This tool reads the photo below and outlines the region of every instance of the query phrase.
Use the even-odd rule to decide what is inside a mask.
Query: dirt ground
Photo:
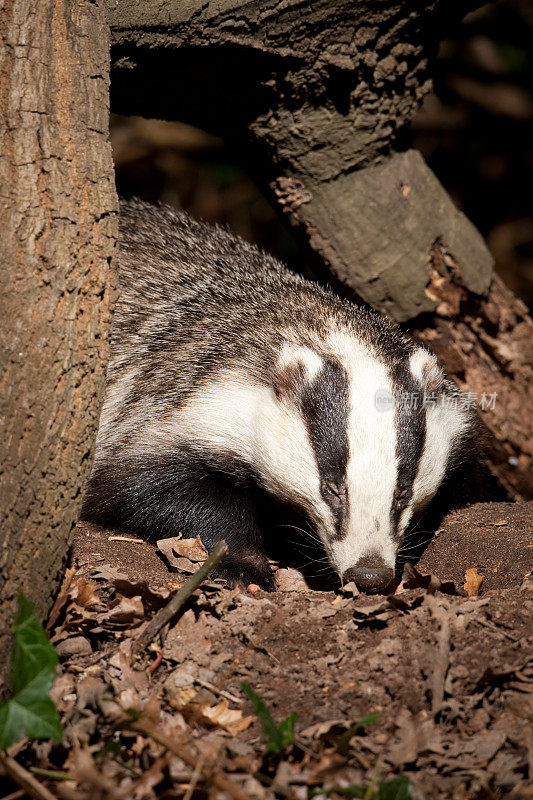
[[[65,772],[71,781],[39,777],[57,798],[179,798],[199,800],[210,797],[304,800],[345,797],[474,800],[533,797],[533,646],[532,627],[533,503],[515,504],[497,503],[474,506],[448,515],[415,569],[407,565],[399,588],[390,596],[359,596],[353,586],[336,592],[312,591],[293,569],[281,568],[276,575],[280,590],[271,594],[205,583],[137,659],[132,654],[132,644],[148,620],[193,573],[204,556],[196,541],[176,542],[166,556],[155,547],[83,524],[78,526],[67,580],[48,624],[62,663],[53,692],[66,727],[63,745],[21,743],[11,749],[26,766]],[[266,737],[250,701],[240,689],[243,680],[266,702],[276,725],[296,711],[295,742],[279,754],[265,753]],[[6,777],[3,796],[17,790]]]

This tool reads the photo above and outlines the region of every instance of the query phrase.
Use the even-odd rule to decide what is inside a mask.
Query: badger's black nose
[[[350,568],[343,573],[343,582],[346,583],[353,581],[359,589],[367,593],[382,593],[392,581],[394,577],[394,569],[386,565],[380,555],[376,554],[368,554],[361,559],[355,566]]]

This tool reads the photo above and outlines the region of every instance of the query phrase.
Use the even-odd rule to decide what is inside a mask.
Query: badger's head
[[[434,356],[422,348],[406,347],[404,357],[382,358],[347,334],[337,334],[320,349],[285,342],[273,371],[271,402],[262,403],[256,430],[261,481],[271,493],[305,511],[322,541],[332,565],[344,582],[352,580],[365,591],[382,591],[393,579],[397,554],[410,521],[434,498],[464,437],[472,425],[472,416],[463,399],[447,382]]]

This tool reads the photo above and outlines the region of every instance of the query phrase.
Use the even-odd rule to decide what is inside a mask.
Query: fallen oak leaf
[[[408,601],[397,595],[391,595],[380,601],[367,605],[355,605],[353,613],[354,623],[359,627],[366,625],[371,625],[384,626],[390,618],[397,616],[398,612],[407,613],[414,610],[420,606],[424,600],[424,596],[416,597]]]
[[[194,538],[180,539],[173,543],[173,549],[178,555],[186,558],[195,563],[200,563],[206,560],[208,554],[207,550],[204,546],[199,537]]]
[[[93,582],[88,581],[81,577],[72,581],[68,594],[71,601],[83,608],[88,608],[94,606],[103,606],[103,601],[96,592],[98,585]]]
[[[453,581],[443,581],[432,573],[425,575],[418,571],[414,565],[408,562],[404,567],[402,584],[404,589],[424,588],[429,594],[434,594],[438,591],[442,593],[454,596],[465,596],[463,589],[458,589],[455,585]]]
[[[238,709],[230,709],[226,700],[224,700],[213,706],[206,704],[198,707],[198,715],[196,719],[201,722],[222,728],[228,732],[232,736],[247,729],[254,720],[253,716],[244,717],[242,711]]]
[[[335,738],[349,727],[351,723],[344,719],[332,719],[313,724],[300,732],[299,736],[303,738],[317,739],[321,739],[325,737]]]
[[[479,596],[484,579],[484,575],[479,574],[476,567],[466,569],[465,576],[465,582],[463,586],[466,592],[469,597],[475,596]]]
[[[99,624],[118,625],[130,624],[136,621],[142,620],[144,616],[144,607],[140,596],[123,597],[111,604],[110,608],[105,612],[98,615],[98,620]]]
[[[103,580],[113,582],[117,580],[128,580],[128,576],[124,573],[106,563],[98,567],[91,572],[91,577],[95,580]]]
[[[171,567],[173,567],[181,572],[191,573],[195,572],[197,564],[204,562],[208,554],[206,549],[198,537],[194,538],[182,539],[179,537],[171,537],[157,541],[157,547],[161,552]]]
[[[181,584],[173,584],[169,581],[164,585],[156,585],[146,580],[117,579],[113,584],[117,593],[126,597],[140,596],[145,606],[151,610],[158,609],[168,601],[172,591],[181,588]]]

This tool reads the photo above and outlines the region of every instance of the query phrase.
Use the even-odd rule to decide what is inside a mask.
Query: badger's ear
[[[436,356],[423,348],[417,348],[410,357],[410,368],[411,372],[427,394],[438,393],[442,389],[445,378],[444,372],[439,365]]]
[[[312,382],[323,366],[322,358],[310,348],[290,342],[284,342],[273,370],[272,377],[273,389],[278,400],[298,405],[305,387]]]

